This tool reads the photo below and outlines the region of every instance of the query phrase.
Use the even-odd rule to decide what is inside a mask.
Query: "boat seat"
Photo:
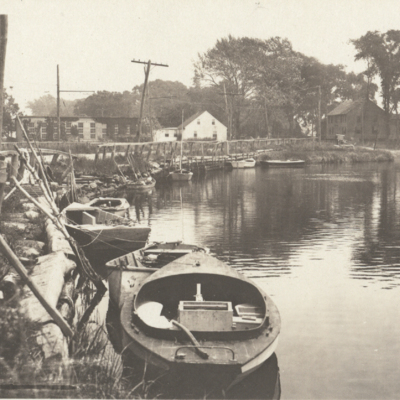
[[[82,211],[82,224],[85,225],[95,225],[96,223],[96,218],[92,215],[84,211],[83,213]]]
[[[245,303],[247,304],[239,304],[235,306],[235,310],[238,316],[241,317],[245,316],[261,318],[264,316],[263,313],[262,308],[251,304]]]

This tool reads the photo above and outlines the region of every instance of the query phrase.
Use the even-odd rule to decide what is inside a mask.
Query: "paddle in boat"
[[[95,198],[84,205],[95,208],[99,208],[104,211],[123,217],[128,217],[130,205],[126,198],[99,197],[101,198]]]
[[[305,161],[303,160],[261,160],[260,163],[262,166],[279,168],[280,167],[304,167],[305,165]]]
[[[229,165],[233,168],[251,168],[255,167],[256,163],[255,159],[253,158],[247,158],[249,159],[245,159],[231,160],[227,161],[227,165]]]
[[[134,250],[141,248],[145,245],[151,228],[137,224],[133,220],[116,215],[105,211],[99,208],[91,207],[85,204],[76,203],[72,203],[61,212],[64,219],[66,227],[69,233],[91,256],[95,256],[105,262]]]
[[[134,274],[125,297],[120,303],[121,346],[124,350],[125,360],[130,354],[145,361],[149,367],[161,371],[167,371],[173,377],[192,376],[203,380],[206,374],[219,379],[223,377],[233,385],[245,376],[260,367],[274,352],[277,346],[281,322],[278,310],[271,298],[264,293],[256,284],[214,257],[202,252],[192,252],[173,261],[162,268],[143,275]],[[145,268],[138,266],[140,274]]]

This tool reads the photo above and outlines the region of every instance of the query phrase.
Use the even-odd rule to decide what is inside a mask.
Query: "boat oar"
[[[171,320],[172,324],[178,327],[187,334],[190,339],[192,342],[197,353],[200,357],[204,359],[208,359],[209,355],[200,348],[201,346],[200,344],[194,336],[190,331],[189,329],[175,320]]]

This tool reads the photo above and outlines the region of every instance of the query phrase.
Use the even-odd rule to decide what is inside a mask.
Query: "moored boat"
[[[150,189],[154,188],[156,184],[156,180],[152,177],[144,177],[134,181],[128,181],[126,184],[126,189],[130,190],[134,190],[141,191]]]
[[[189,181],[191,180],[193,176],[193,172],[184,169],[180,169],[175,171],[170,172],[169,176],[172,181]]]
[[[260,160],[260,165],[268,167],[273,167],[277,168],[282,167],[304,167],[305,165],[305,160]]]
[[[128,213],[130,206],[129,202],[124,198],[100,197],[101,198],[96,198],[92,200],[85,204],[85,206],[93,207],[102,209],[102,210],[119,216],[124,217],[128,216]]]
[[[178,375],[184,372],[192,376],[201,376],[202,371],[210,371],[217,376],[229,376],[230,382],[236,382],[262,365],[274,352],[277,346],[280,329],[280,316],[277,308],[271,299],[254,283],[222,262],[211,256],[203,253],[191,253],[177,259],[142,279],[138,278],[131,281],[130,289],[122,303],[120,318],[122,333],[122,348],[147,362],[150,367]]]
[[[106,263],[107,273],[107,278],[109,285],[110,298],[116,305],[121,306],[127,292],[126,288],[130,288],[130,282],[132,278],[141,280],[160,268],[182,256],[191,253],[197,252],[210,253],[208,248],[190,244],[183,243],[179,240],[174,242],[157,242],[149,244],[143,248],[130,253],[125,254]]]
[[[249,159],[230,160],[226,161],[227,165],[231,166],[233,168],[251,168],[255,167],[256,163],[255,159],[253,158],[247,158]]]
[[[101,210],[103,209],[88,206],[84,204],[77,203],[73,203],[62,211],[66,227],[69,233],[90,255],[95,256],[105,262],[131,251],[141,248],[145,245],[150,231],[149,227],[139,225],[132,220]]]

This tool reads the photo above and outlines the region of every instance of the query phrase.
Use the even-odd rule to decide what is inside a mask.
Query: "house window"
[[[31,128],[34,127],[34,123],[29,123],[29,125],[27,125]]]
[[[45,126],[43,126],[41,127],[42,133],[46,133],[47,131],[47,127]]]
[[[81,132],[79,135],[79,138],[83,139],[84,137],[84,136]]]
[[[107,132],[107,128],[103,128],[102,131],[103,134],[106,134]]]
[[[95,123],[90,123],[90,127],[92,128],[95,128]]]
[[[90,131],[91,133],[95,133],[95,128],[93,128],[91,127]]]
[[[66,122],[66,127],[69,128],[71,127],[71,122]]]
[[[131,131],[130,127],[131,129],[130,125],[127,125],[126,128],[126,134],[130,134],[131,132]]]
[[[169,137],[169,133],[165,133],[165,137]]]
[[[215,125],[215,120],[213,118],[212,123],[212,125]]]
[[[216,139],[217,137],[217,133],[213,133],[213,138]]]
[[[81,122],[77,124],[79,125],[78,126],[79,128],[83,128],[84,124]]]
[[[97,138],[96,137],[96,135],[94,134],[90,134],[90,138],[93,139]]]
[[[114,129],[115,134],[118,134],[119,130],[119,126],[117,124],[116,126],[115,124]]]
[[[83,134],[83,127],[78,127],[78,132],[81,134]],[[82,136],[83,138],[83,135]]]
[[[197,120],[197,124],[200,125],[200,120]]]

